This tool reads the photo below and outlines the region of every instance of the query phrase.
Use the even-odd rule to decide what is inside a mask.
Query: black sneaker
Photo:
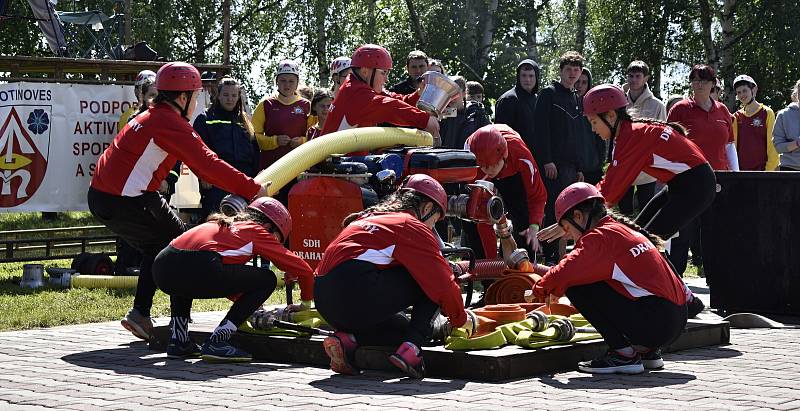
[[[653,349],[645,353],[641,353],[641,361],[644,369],[649,370],[653,370],[662,369],[664,366],[664,362],[661,353],[661,349],[659,348],[657,349]]]
[[[697,296],[693,296],[692,300],[687,303],[687,317],[690,319],[694,318],[701,312],[705,309],[704,303]]]
[[[190,340],[185,342],[181,342],[175,339],[170,339],[166,352],[167,352],[167,357],[173,359],[179,359],[196,358],[200,355],[201,347],[197,344]]]
[[[580,362],[578,366],[579,371],[588,373],[607,374],[612,374],[616,373],[623,374],[638,374],[644,372],[644,368],[639,354],[637,353],[631,357],[627,357],[618,353],[614,350],[610,350],[605,356],[590,361]]]
[[[209,340],[204,343],[200,355],[201,359],[208,362],[219,363],[242,362],[248,362],[252,361],[252,356],[251,354],[232,345],[227,341],[213,342]]]

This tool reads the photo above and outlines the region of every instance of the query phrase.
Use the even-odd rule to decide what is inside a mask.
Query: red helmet
[[[560,221],[568,211],[577,205],[589,199],[599,199],[604,201],[603,196],[595,186],[584,182],[576,182],[565,188],[558,196],[555,202],[555,213],[557,218],[556,221]]]
[[[447,210],[448,198],[444,189],[438,181],[428,175],[422,174],[414,174],[407,177],[402,186],[403,189],[413,190],[431,199],[442,210],[442,219]]]
[[[392,69],[393,63],[392,59],[389,53],[385,48],[378,45],[370,44],[365,44],[357,49],[352,56],[351,61],[351,67],[358,67],[388,70]]]
[[[486,167],[494,165],[507,156],[508,150],[506,139],[495,125],[490,124],[482,127],[475,131],[467,140],[467,144],[471,152],[475,154],[477,163],[480,167]]]
[[[170,62],[163,65],[158,71],[156,77],[156,88],[160,91],[189,91],[202,89],[201,75],[197,69],[190,64],[182,62]]]
[[[292,224],[291,217],[286,207],[277,200],[271,197],[259,197],[252,202],[247,208],[255,210],[266,216],[277,228],[282,235],[283,239],[286,240],[292,228]]]
[[[610,84],[603,84],[594,87],[587,92],[583,98],[583,111],[584,115],[593,114],[597,115],[620,108],[626,107],[628,103],[625,93],[620,87]]]

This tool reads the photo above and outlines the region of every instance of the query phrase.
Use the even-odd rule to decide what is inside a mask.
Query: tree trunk
[[[537,33],[539,18],[539,9],[531,4],[530,12],[526,16],[527,27],[526,46],[526,50],[527,56],[537,62],[539,61],[538,44],[538,33]]]
[[[494,34],[496,27],[495,13],[496,13],[498,6],[498,0],[488,0],[488,4],[483,15],[484,19],[483,29],[478,39],[478,46],[476,52],[477,71],[484,73],[488,63],[488,53],[493,41]]]
[[[658,34],[655,38],[656,44],[654,44],[655,53],[653,53],[651,64],[651,71],[652,91],[655,96],[664,100],[664,97],[661,96],[662,59],[665,50],[668,31],[668,25],[673,12],[671,0],[662,0],[661,5],[661,12],[660,17],[657,21],[657,26]]]
[[[699,12],[700,12],[699,17],[701,29],[702,42],[705,50],[707,63],[717,70],[719,66],[719,60],[716,48],[714,44],[711,29],[714,13],[709,4],[708,0],[698,0]]]
[[[587,22],[588,10],[587,0],[578,0],[577,3],[576,41],[576,49],[579,53],[583,54],[585,49],[586,29]]]
[[[737,0],[724,0],[723,5],[722,13],[720,17],[720,23],[722,31],[721,38],[721,47],[719,52],[720,66],[719,76],[724,78],[725,96],[724,103],[730,108],[735,107],[736,102],[732,83],[735,72],[733,51],[735,33],[734,25],[735,11]]]
[[[223,0],[223,25],[223,64],[230,65],[230,13],[231,9],[230,5],[231,1],[229,0]]]
[[[416,11],[414,0],[406,0],[406,4],[408,8],[409,14],[409,18],[411,27],[416,36],[417,44],[417,49],[424,50],[427,48],[427,40],[426,35],[420,23],[419,17]]]
[[[375,42],[375,31],[376,19],[375,8],[377,0],[367,0],[367,26],[365,32],[365,42],[370,44]]]
[[[330,76],[326,55],[327,40],[325,26],[326,14],[328,10],[328,0],[313,0],[313,10],[315,21],[315,56],[317,61],[318,71],[318,78],[322,87],[327,87]]]

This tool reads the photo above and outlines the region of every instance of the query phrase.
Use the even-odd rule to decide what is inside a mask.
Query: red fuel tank
[[[305,260],[312,268],[316,268],[326,247],[342,231],[341,222],[349,214],[363,210],[362,190],[359,186],[343,179],[328,177],[315,177],[299,181],[293,186],[289,193],[289,212],[292,217],[293,228],[290,237],[289,248]]]

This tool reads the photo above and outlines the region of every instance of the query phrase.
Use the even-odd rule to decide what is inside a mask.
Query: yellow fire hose
[[[134,288],[137,286],[138,276],[119,276],[97,275],[75,275],[71,277],[71,288],[85,288],[89,289],[100,288]]]
[[[499,348],[507,344],[514,344],[524,348],[540,348],[548,346],[568,344],[579,341],[598,339],[603,337],[599,334],[575,329],[589,325],[587,321],[581,315],[577,314],[569,317],[557,316],[547,316],[547,323],[542,323],[538,319],[529,318],[525,320],[501,325],[492,333],[473,338],[467,338],[466,330],[456,329],[446,341],[445,348],[452,350],[474,350]]]
[[[330,154],[372,150],[374,149],[399,145],[408,146],[430,146],[433,142],[432,135],[426,132],[414,129],[383,127],[367,127],[340,131],[322,136],[303,144],[282,157],[256,176],[255,180],[261,184],[271,181],[272,183],[268,189],[268,195],[272,196],[288,183],[310,167],[326,159]]]

